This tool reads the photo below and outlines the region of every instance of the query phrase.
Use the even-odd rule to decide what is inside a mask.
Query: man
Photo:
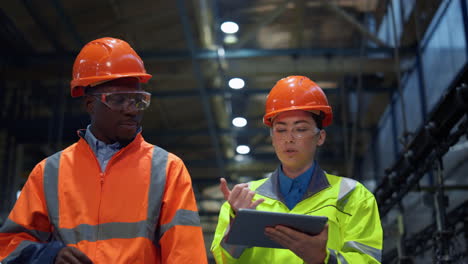
[[[244,184],[238,184],[230,191],[225,180],[221,179],[220,187],[227,201],[222,206],[217,227],[211,249],[217,263],[367,263],[380,263],[382,248],[382,231],[376,202],[372,194],[359,183],[351,179],[331,175],[322,170],[315,160],[316,149],[325,142],[326,134],[324,128],[332,123],[332,111],[325,95],[319,86],[304,76],[290,76],[277,82],[267,97],[264,123],[271,128],[272,143],[281,164],[268,178]],[[225,239],[236,213],[241,208],[247,208],[267,211],[324,216],[328,217],[328,223],[319,235],[312,236],[284,226],[267,227],[264,232],[271,239],[287,249],[280,249],[240,246],[227,244]]]
[[[78,142],[40,162],[32,171],[9,217],[0,230],[0,260],[4,263],[197,263],[207,263],[200,223],[189,174],[182,161],[174,155],[146,142],[142,137],[140,124],[144,110],[149,106],[151,95],[140,87],[140,83],[146,83],[152,76],[146,73],[142,60],[126,42],[112,38],[103,38],[92,41],[83,47],[74,64],[71,85],[71,95],[75,97],[84,96],[85,106],[91,118],[91,123],[86,130],[78,130]]]

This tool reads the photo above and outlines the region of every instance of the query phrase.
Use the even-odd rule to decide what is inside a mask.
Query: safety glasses
[[[314,136],[318,134],[319,134],[320,130],[316,127],[313,128],[309,127],[295,127],[291,129],[289,129],[282,127],[274,127],[272,130],[272,135],[277,138],[280,139],[290,139],[288,138],[300,139],[304,138],[308,136]]]
[[[130,107],[140,111],[146,109],[150,105],[151,95],[150,93],[142,91],[124,91],[120,92],[96,93],[89,94],[97,98],[104,104],[112,110],[116,111],[120,111],[129,109]]]

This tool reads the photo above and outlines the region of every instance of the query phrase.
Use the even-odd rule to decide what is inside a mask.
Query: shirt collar
[[[118,150],[122,148],[122,145],[118,142],[116,142],[112,144],[107,144],[102,141],[98,140],[93,134],[90,129],[91,125],[88,125],[84,137],[87,142],[90,146],[93,151],[93,152],[97,154],[100,149],[104,148],[108,148],[112,150]]]
[[[291,190],[294,182],[298,186],[308,186],[311,178],[315,169],[315,167],[316,161],[314,161],[312,165],[303,173],[301,174],[297,177],[293,179],[290,178],[285,175],[281,166],[279,170],[279,183],[280,191],[283,196],[287,195]]]
[[[279,183],[279,171],[282,169],[279,166],[267,179],[264,183],[263,183],[255,190],[258,194],[277,200],[284,202],[284,201],[280,192]],[[326,176],[325,172],[320,168],[319,164],[314,164],[315,168],[311,177],[310,183],[304,198],[305,199],[319,192],[324,189],[328,188],[330,185]]]

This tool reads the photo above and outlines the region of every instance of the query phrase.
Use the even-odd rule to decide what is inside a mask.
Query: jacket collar
[[[256,193],[285,203],[284,198],[281,194],[279,187],[279,170],[282,168],[279,166],[267,179],[265,182],[256,189]],[[317,162],[315,169],[306,192],[301,200],[307,199],[317,193],[330,186],[330,185],[324,171],[320,167]]]
[[[119,152],[123,150],[130,149],[135,147],[141,144],[144,140],[142,135],[141,134],[142,128],[140,127],[135,136],[133,140],[127,145],[121,148]],[[80,140],[78,142],[79,146],[81,142],[81,144],[85,144],[86,145],[92,150],[91,146],[88,144],[85,138],[86,129],[79,129],[78,131],[77,129],[77,134],[80,138]],[[95,152],[93,151],[92,151],[93,153]]]

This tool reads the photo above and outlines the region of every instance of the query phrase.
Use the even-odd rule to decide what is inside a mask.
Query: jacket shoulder
[[[247,183],[249,187],[251,190],[255,190],[266,181],[270,178],[265,178],[263,179],[252,181],[251,181]]]
[[[363,184],[356,180],[350,178],[339,176],[334,175],[326,173],[327,179],[332,187],[339,188],[338,199],[351,195],[357,199],[361,199],[374,198],[374,196]]]

